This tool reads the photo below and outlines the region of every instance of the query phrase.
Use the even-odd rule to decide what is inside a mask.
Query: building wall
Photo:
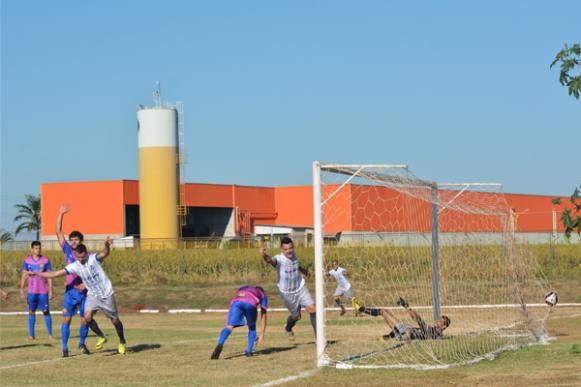
[[[124,235],[124,183],[121,179],[116,181],[83,182],[69,183],[47,183],[41,185],[41,205],[42,227],[41,233],[43,238],[54,237],[56,233],[56,221],[59,209],[62,203],[69,203],[71,211],[65,215],[63,226],[63,232],[68,233],[73,230],[78,230],[87,235],[106,235],[117,236]]]

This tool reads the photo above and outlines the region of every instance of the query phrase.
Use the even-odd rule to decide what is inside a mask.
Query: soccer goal
[[[535,343],[544,338],[544,322],[550,310],[543,303],[543,294],[549,287],[534,258],[525,245],[515,243],[513,215],[498,184],[473,183],[469,184],[438,183],[413,176],[406,165],[342,165],[313,162],[314,232],[317,320],[317,358],[319,366],[331,365],[341,368],[361,367],[365,368],[388,367],[435,368],[466,364],[493,357],[503,351]],[[327,275],[333,261],[345,269],[355,303],[344,297],[336,301],[337,280]],[[448,318],[449,327],[436,322],[443,314]],[[396,303],[401,296],[409,305],[408,309]],[[342,301],[348,313],[340,314]]]

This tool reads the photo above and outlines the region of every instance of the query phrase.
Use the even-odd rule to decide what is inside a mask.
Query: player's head
[[[332,268],[335,269],[339,266],[339,260],[337,259],[333,259],[332,264]]]
[[[73,249],[77,249],[75,248],[82,243],[84,239],[84,237],[82,233],[76,230],[73,230],[69,235],[69,243]]]
[[[74,249],[74,254],[77,259],[78,260],[82,262],[86,261],[86,260],[88,256],[87,249],[85,245],[81,243]]]
[[[41,242],[36,240],[31,243],[31,251],[33,255],[38,256],[41,254]]]
[[[294,244],[291,238],[287,237],[283,237],[281,240],[281,248],[282,252],[287,258],[291,258],[294,254]]]
[[[265,294],[265,292],[263,288],[259,286],[254,287],[260,291]]]
[[[435,327],[441,331],[443,331],[450,325],[451,321],[449,317],[445,315],[442,315],[441,318],[435,321]]]

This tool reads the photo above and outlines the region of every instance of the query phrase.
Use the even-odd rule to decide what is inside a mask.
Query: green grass
[[[257,356],[248,359],[242,356],[246,340],[246,328],[236,329],[229,340],[219,361],[210,361],[209,357],[224,321],[224,314],[184,315],[143,315],[125,312],[122,316],[128,341],[128,355],[122,356],[115,354],[116,340],[112,326],[100,315],[99,322],[111,339],[103,352],[85,356],[72,351],[73,356],[63,361],[60,357],[60,341],[50,343],[41,336],[45,329],[40,318],[37,325],[39,339],[30,343],[26,340],[26,316],[0,317],[0,379],[3,386],[40,385],[134,386],[139,385],[172,386],[213,385],[249,386],[297,374],[314,368],[314,342],[311,328],[305,320],[296,327],[297,341],[290,343],[281,331],[286,314],[272,313],[269,322],[270,326],[264,347],[257,349]],[[550,345],[538,346],[504,353],[494,360],[450,369],[421,371],[405,369],[341,370],[326,368],[307,378],[287,383],[288,386],[320,385],[339,386],[374,386],[397,385],[415,386],[436,385],[507,385],[516,386],[547,385],[581,385],[581,355],[570,349],[581,341],[580,308],[563,308],[555,311],[547,325],[555,339]],[[73,349],[78,341],[78,319],[74,318],[70,344]],[[94,347],[95,337],[88,338],[89,348]],[[370,325],[370,329],[378,329],[379,335],[382,331],[380,326]],[[59,317],[53,316],[57,330]]]

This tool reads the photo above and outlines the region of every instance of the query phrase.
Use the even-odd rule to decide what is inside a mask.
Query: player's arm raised
[[[59,244],[62,247],[65,241],[65,239],[64,235],[62,231],[62,222],[65,214],[70,211],[70,207],[67,203],[63,203],[59,209],[59,213],[58,213],[56,225],[56,233]]]
[[[259,253],[263,260],[274,267],[276,267],[276,260],[274,260],[271,256],[267,254],[266,249],[262,244],[259,249]]]
[[[96,255],[97,260],[102,261],[110,254],[110,247],[112,243],[112,239],[108,236],[104,243],[104,245],[103,249],[99,252],[97,253],[97,257]]]

